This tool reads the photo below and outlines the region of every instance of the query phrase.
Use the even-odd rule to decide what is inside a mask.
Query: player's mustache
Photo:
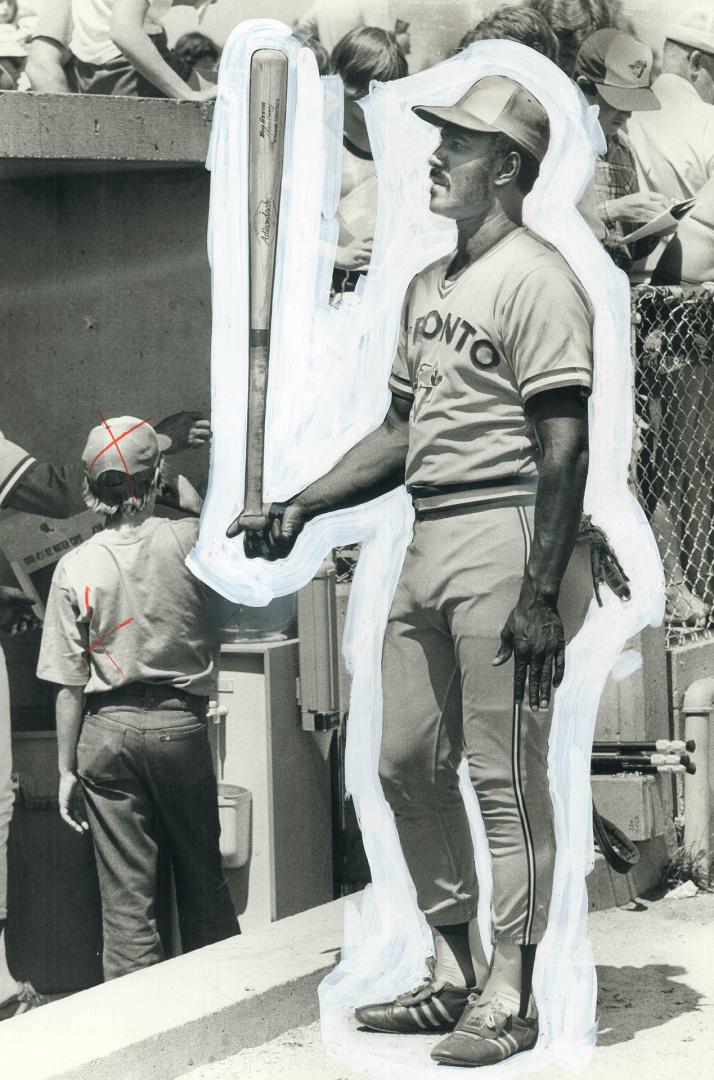
[[[446,187],[448,186],[448,178],[444,170],[438,167],[432,167],[430,170],[430,178],[432,183]]]

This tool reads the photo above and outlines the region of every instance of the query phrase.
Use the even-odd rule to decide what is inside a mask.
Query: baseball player
[[[249,557],[280,558],[291,550],[304,524],[318,514],[357,504],[406,482],[416,508],[414,529],[389,617],[383,648],[383,732],[379,771],[421,907],[434,933],[432,975],[422,987],[392,1002],[358,1008],[357,1019],[369,1029],[399,1033],[451,1032],[431,1053],[438,1062],[468,1066],[492,1064],[535,1045],[539,1026],[530,983],[536,947],[546,928],[556,850],[546,770],[552,688],[563,680],[565,643],[580,627],[591,595],[587,545],[576,545],[588,465],[587,397],[592,383],[592,312],[585,292],[559,252],[522,226],[522,202],[536,180],[549,140],[548,114],[529,92],[508,77],[482,77],[453,107],[415,107],[416,115],[440,128],[440,142],[431,159],[431,210],[457,222],[458,248],[414,277],[404,300],[400,341],[390,380],[391,406],[381,426],[358,443],[330,472],[284,504],[272,504],[264,531],[246,531],[245,548]],[[493,870],[493,959],[487,964],[476,921],[478,891],[471,838],[456,771],[465,753],[489,841]],[[240,517],[227,529],[230,537],[243,531]],[[530,712],[519,711],[527,684]]]

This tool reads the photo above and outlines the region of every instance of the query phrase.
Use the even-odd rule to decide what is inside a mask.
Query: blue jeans
[[[103,912],[104,972],[106,981],[156,963],[165,958],[156,923],[157,864],[160,846],[165,849],[173,866],[182,948],[186,952],[240,933],[221,865],[216,784],[211,761],[205,716],[206,700],[146,684],[132,684],[121,690],[89,699],[77,749],[78,773],[83,789],[96,857]]]

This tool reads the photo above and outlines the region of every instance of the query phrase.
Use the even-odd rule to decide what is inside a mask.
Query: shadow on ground
[[[608,1046],[629,1041],[640,1031],[658,1027],[683,1014],[694,1011],[703,995],[676,979],[687,974],[684,967],[651,964],[643,967],[626,967],[597,966],[598,990],[597,1016],[598,1020],[598,1046]]]

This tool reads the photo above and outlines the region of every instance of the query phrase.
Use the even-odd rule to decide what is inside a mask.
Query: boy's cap
[[[414,106],[413,110],[420,118],[438,126],[450,124],[472,131],[505,134],[533,155],[540,163],[547,152],[549,137],[549,125],[547,113],[541,104],[520,84],[504,76],[487,76],[477,81],[455,105],[442,107]]]
[[[700,5],[686,11],[678,22],[668,27],[665,35],[666,39],[685,46],[701,50],[714,55],[714,7]]]
[[[107,420],[90,431],[82,456],[86,474],[96,480],[105,472],[112,471],[133,476],[156,468],[162,452],[171,446],[171,439],[167,436],[156,433],[149,423],[136,417],[124,416]]]
[[[622,112],[656,110],[660,108],[659,100],[650,88],[653,59],[652,51],[648,47],[631,36],[615,29],[603,29],[593,33],[583,43],[577,56],[575,66],[575,78],[581,76],[596,84],[599,93],[608,104]]]

